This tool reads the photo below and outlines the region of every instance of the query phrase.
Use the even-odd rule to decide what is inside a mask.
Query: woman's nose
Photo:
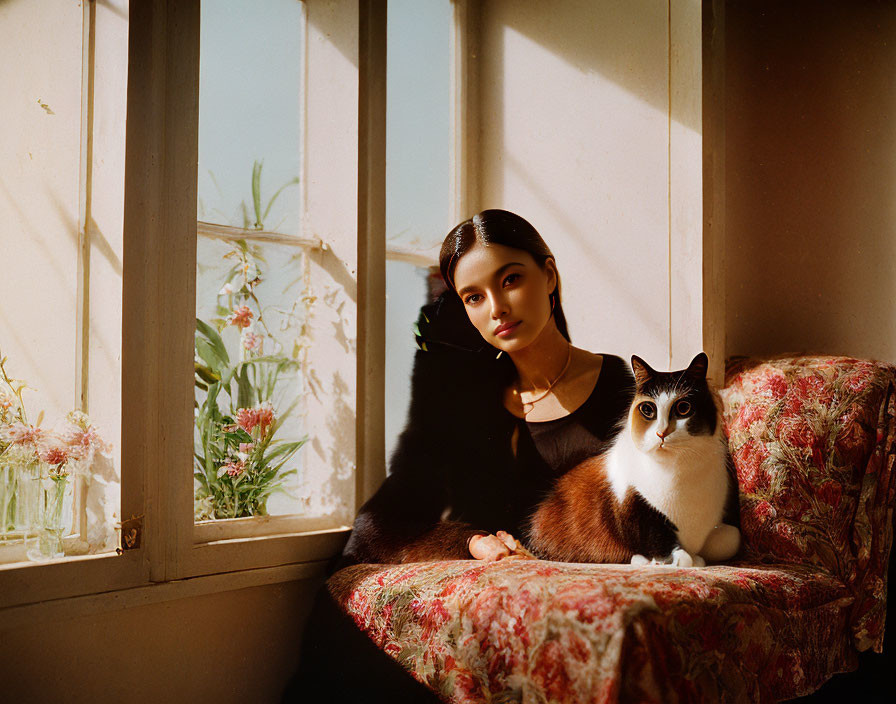
[[[495,320],[505,317],[509,311],[503,296],[493,294],[489,294],[489,298],[491,309],[491,317]]]

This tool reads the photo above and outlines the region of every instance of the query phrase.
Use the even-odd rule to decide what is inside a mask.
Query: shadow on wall
[[[896,253],[896,106],[896,3],[838,1],[822,3],[805,0],[783,3],[765,0],[749,3],[728,2],[726,19],[727,347],[729,354],[821,353],[844,354],[896,361],[896,277],[892,274]]]
[[[562,272],[571,331],[577,344],[623,352],[636,350],[657,360],[667,354],[669,333],[668,217],[669,87],[669,16],[667,3],[566,0],[545,4],[494,0],[483,5],[478,55],[480,59],[481,144],[478,151],[481,207],[504,207],[528,218],[554,249]],[[635,261],[640,251],[648,263]]]
[[[660,65],[664,72],[668,70],[668,8],[665,2],[659,12],[657,0],[603,0],[597,3],[592,0],[552,0],[549,11],[528,8],[514,0],[486,3],[486,10],[501,24],[525,36],[553,55],[587,75],[597,74],[663,113],[669,110],[667,82],[656,82],[656,69]],[[692,115],[673,113],[672,118],[689,128],[699,132],[702,125],[694,123]],[[686,0],[698,5],[702,0]]]

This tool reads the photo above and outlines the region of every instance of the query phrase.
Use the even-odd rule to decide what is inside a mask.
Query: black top
[[[555,480],[586,459],[604,452],[619,431],[632,402],[634,387],[634,379],[628,366],[621,358],[611,355],[603,355],[602,367],[594,388],[583,404],[567,415],[554,420],[533,422],[516,419],[521,429],[516,461],[522,485],[530,494],[520,498],[521,515],[517,515],[517,528],[524,536],[528,521],[538,503],[551,489]]]
[[[341,564],[361,562],[398,562],[441,559],[469,559],[467,543],[472,535],[505,530],[525,540],[529,519],[538,503],[549,493],[555,480],[584,459],[603,452],[614,437],[630,405],[635,384],[627,364],[619,357],[604,354],[600,374],[592,392],[581,406],[560,419],[530,423],[513,415],[503,404],[503,384],[496,384],[498,371],[478,364],[459,373],[453,366],[444,367],[438,355],[418,352],[409,421],[391,463],[391,474],[359,513]],[[519,428],[516,457],[511,451],[511,438]]]

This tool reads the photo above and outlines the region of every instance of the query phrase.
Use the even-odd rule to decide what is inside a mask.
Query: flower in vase
[[[5,411],[9,409],[13,406],[14,402],[12,398],[8,394],[1,390],[0,391],[0,411]]]
[[[246,328],[250,326],[254,315],[250,308],[244,305],[234,309],[231,315],[227,318],[226,322],[231,325],[241,328]]]
[[[92,423],[87,415],[79,411],[71,411],[66,418],[67,426],[60,434],[66,445],[67,450],[73,459],[82,460],[90,460],[96,452],[107,455],[111,451],[111,447],[100,435],[98,430]]]
[[[15,422],[2,429],[3,440],[13,445],[30,446],[36,446],[45,433],[41,428],[29,425],[19,422]]]
[[[39,456],[42,461],[50,466],[50,473],[52,477],[60,477],[65,476],[69,473],[67,466],[69,459],[69,454],[65,448],[59,445],[51,444],[39,451]]]
[[[234,290],[233,286],[230,282],[226,282],[220,290],[218,295],[229,295],[233,294]]]

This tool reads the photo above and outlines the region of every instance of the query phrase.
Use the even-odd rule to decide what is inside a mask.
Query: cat
[[[572,468],[559,479],[549,495],[538,505],[529,523],[528,546],[535,555],[544,559],[572,562],[663,564],[687,567],[731,559],[740,549],[740,532],[737,526],[737,489],[722,429],[720,402],[706,380],[708,357],[701,351],[684,371],[658,372],[637,356],[631,357],[636,391],[627,417],[609,450]]]

